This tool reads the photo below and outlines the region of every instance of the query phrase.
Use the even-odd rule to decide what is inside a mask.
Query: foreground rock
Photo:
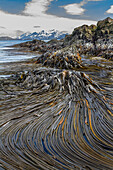
[[[55,53],[51,54],[48,52],[42,55],[38,58],[36,63],[42,63],[43,66],[48,66],[48,67],[64,69],[69,69],[82,68],[82,64],[80,55],[78,55],[80,54],[76,52],[74,48],[73,50],[73,45],[72,47],[56,51]]]

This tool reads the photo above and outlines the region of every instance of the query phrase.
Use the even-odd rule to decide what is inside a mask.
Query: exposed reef
[[[52,40],[46,43],[46,42],[39,40],[35,40],[31,41],[28,41],[24,43],[14,45],[13,47],[19,48],[17,49],[19,50],[33,52],[38,52],[39,54],[43,54],[47,52],[51,53],[56,51],[57,50],[61,49],[65,46],[63,46],[63,42],[61,41],[56,40]]]
[[[48,52],[42,55],[37,59],[36,63],[42,63],[43,66],[47,66],[52,68],[69,69],[82,68],[82,65],[81,58],[79,54],[79,53],[76,52],[74,48],[73,50],[73,47],[69,47],[71,48],[66,49],[68,48],[61,50],[59,50],[57,51],[52,54]]]

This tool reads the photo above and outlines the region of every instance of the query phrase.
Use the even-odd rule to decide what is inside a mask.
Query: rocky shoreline
[[[113,72],[112,49],[112,37],[111,37],[113,25],[113,19],[107,18],[106,20],[98,22],[97,26],[83,26],[75,29],[72,34],[61,40],[52,40],[46,43],[42,41],[34,40],[13,46],[18,50],[25,51],[41,55],[33,59],[22,62],[11,63],[5,67],[4,73],[10,73],[12,76],[6,79],[0,79],[0,168],[5,169],[11,169],[18,170],[22,169],[29,170],[31,169],[35,170],[39,169],[44,170],[56,170],[60,169],[73,170],[77,169],[88,170],[99,170],[103,169],[108,170],[113,170],[113,135],[112,131],[113,127]],[[101,36],[101,33],[109,27],[109,31],[105,32]],[[101,37],[98,40],[95,36]],[[103,35],[107,35],[106,40]],[[108,56],[104,56],[105,53]]]
[[[67,48],[67,51],[72,45],[74,49],[74,50],[80,54],[81,55],[93,56],[97,56],[112,60],[113,58],[113,19],[112,19],[108,17],[104,20],[97,23],[97,27],[96,25],[87,26],[89,25],[84,25],[80,27],[74,29],[74,30],[71,35],[67,35],[64,39],[57,41],[59,40],[52,40],[48,42],[47,43],[43,41],[35,40],[24,43],[17,45],[13,46],[16,47],[17,47],[27,51],[34,51],[43,54],[47,52],[51,54],[59,50]]]

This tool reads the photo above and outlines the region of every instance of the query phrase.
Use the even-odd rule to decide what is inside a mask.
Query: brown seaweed
[[[2,83],[3,87],[1,92],[0,111],[0,160],[1,166],[5,169],[43,169],[47,170],[60,169],[107,169],[113,169],[113,94],[113,89],[98,86],[98,84],[89,78],[85,73],[81,72],[46,68],[39,68],[39,69],[18,75],[9,80],[9,86],[5,85],[5,81]],[[13,83],[10,87],[10,81]]]

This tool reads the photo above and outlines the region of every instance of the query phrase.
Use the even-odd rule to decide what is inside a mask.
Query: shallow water
[[[18,40],[7,40],[5,41],[0,41],[0,63],[15,62],[24,60],[29,59],[35,57],[32,53],[32,55],[27,53],[21,52],[17,52],[12,50],[13,48],[9,46],[15,45],[13,44],[18,44],[26,41]]]
[[[29,59],[31,59],[35,57],[36,57],[36,55],[24,52],[19,51],[13,48],[12,45],[22,43],[27,41],[23,40],[25,41],[19,40],[7,40],[3,41],[0,41],[0,79],[2,78],[6,78],[10,76],[11,73],[12,75],[11,69],[13,69],[9,67],[11,67],[11,63],[16,66],[16,65],[20,64],[17,62],[25,61]]]

